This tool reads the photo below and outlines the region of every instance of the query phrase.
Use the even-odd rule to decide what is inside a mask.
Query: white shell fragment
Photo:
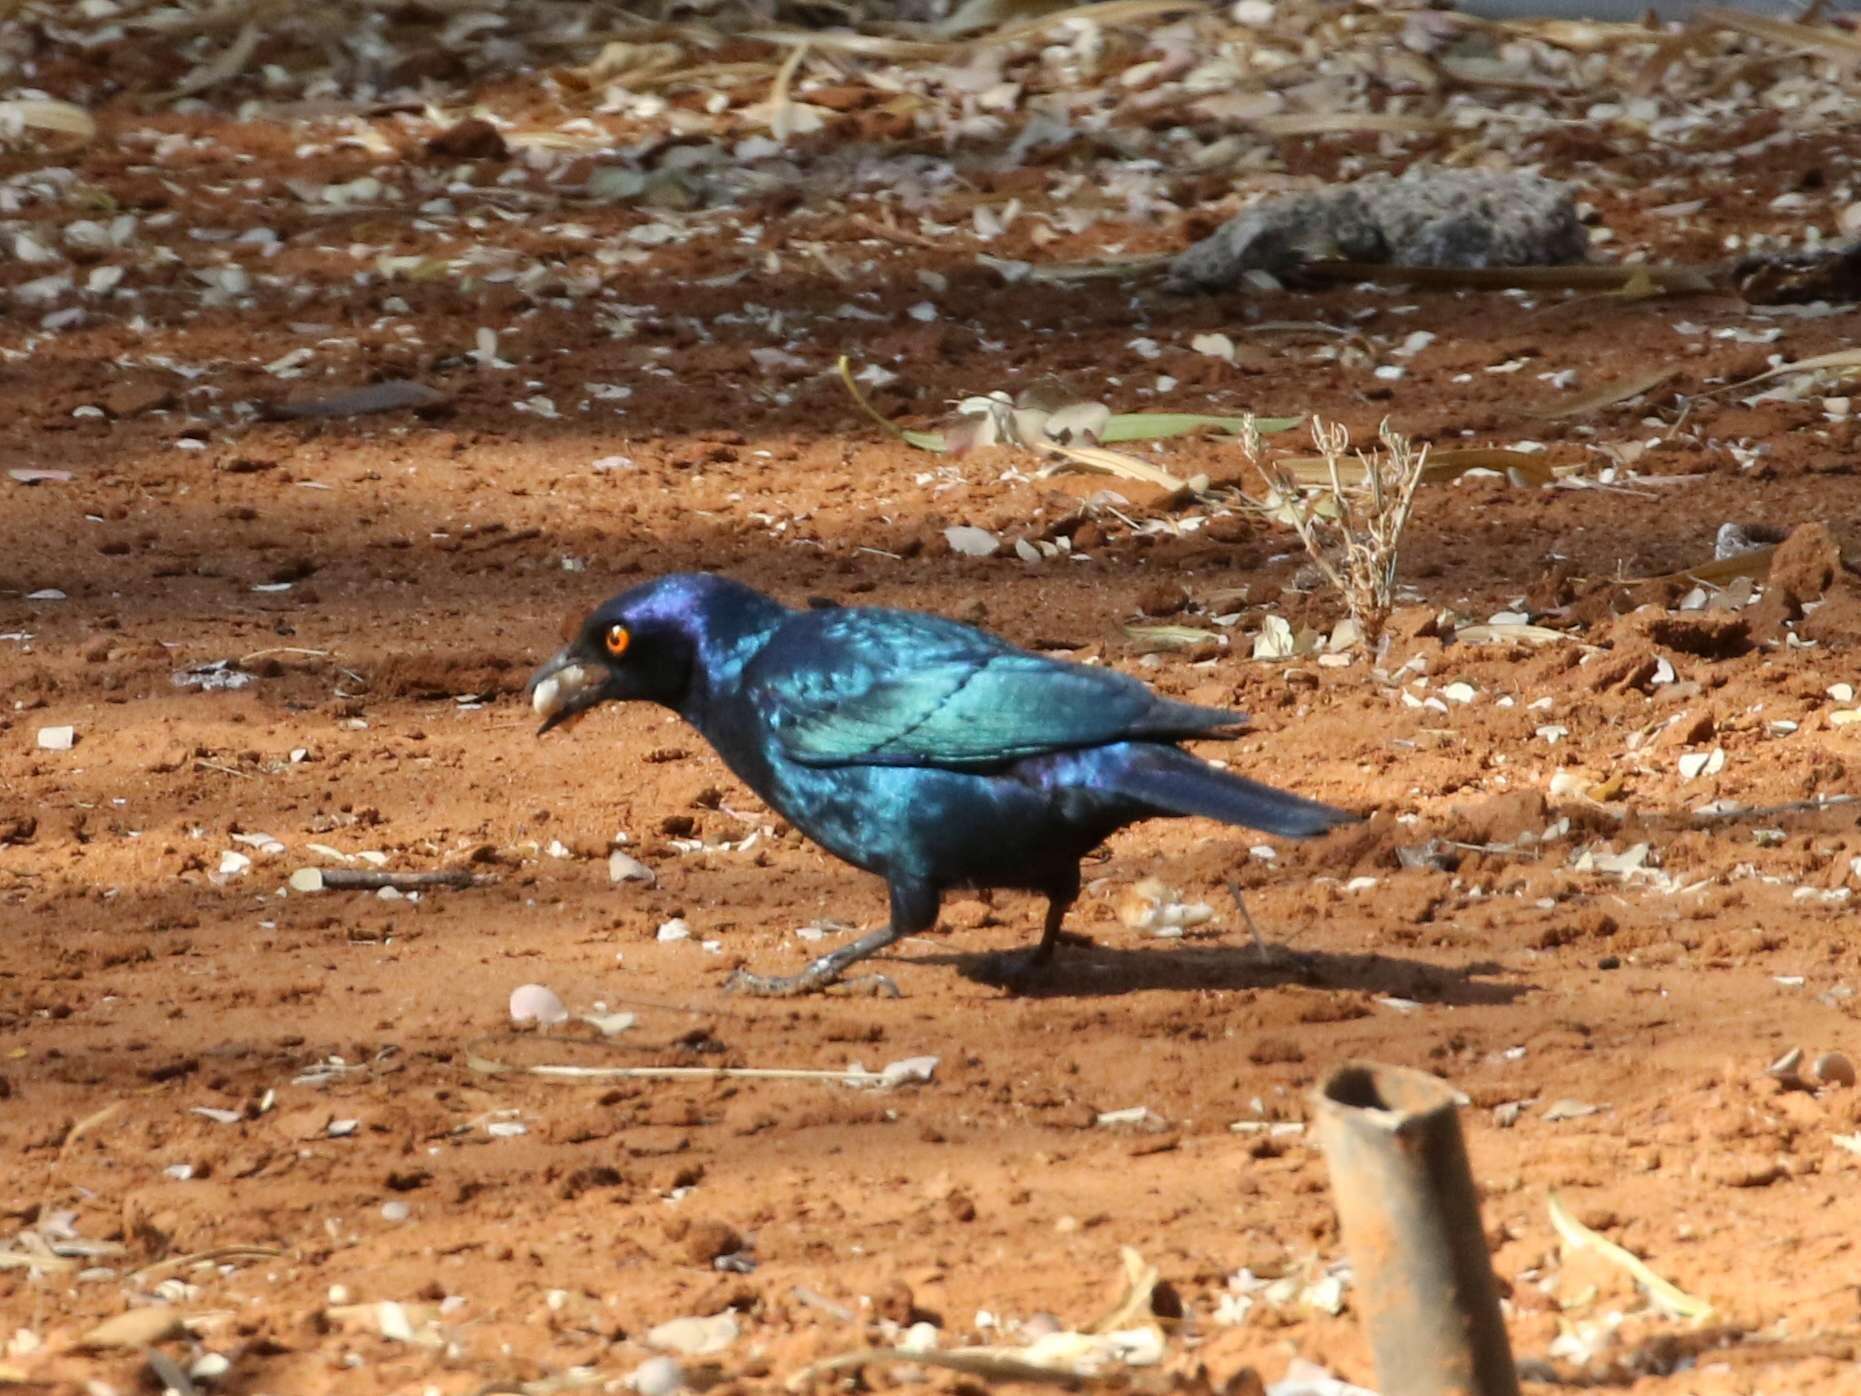
[[[856,1090],[865,1088],[888,1090],[904,1085],[928,1083],[931,1079],[940,1060],[937,1056],[927,1055],[894,1060],[878,1070],[879,1080],[850,1079],[845,1083]],[[868,1071],[863,1063],[856,1061],[849,1063],[847,1069],[851,1079]]]
[[[36,741],[39,749],[51,751],[65,751],[73,748],[75,741],[75,728],[70,725],[38,728]]]
[[[315,893],[324,890],[324,882],[321,870],[314,867],[306,867],[295,870],[289,877],[289,886],[292,891],[303,893]]]
[[[561,998],[546,986],[532,983],[523,985],[512,991],[509,1000],[509,1014],[514,1023],[534,1022],[544,1026],[552,1026],[568,1021],[569,1014]]]
[[[900,1059],[886,1064],[882,1069],[885,1087],[891,1088],[901,1085],[929,1082],[939,1061],[938,1057],[930,1055]]]
[[[1820,1054],[1812,1064],[1811,1074],[1820,1084],[1853,1088],[1857,1083],[1857,1074],[1855,1066],[1847,1056],[1840,1052],[1833,1051]]]
[[[615,883],[630,882],[642,882],[652,886],[656,881],[656,876],[647,865],[622,850],[616,849],[609,854],[608,867],[610,881]]]
[[[649,1329],[644,1336],[645,1343],[652,1347],[689,1356],[700,1356],[718,1353],[729,1347],[738,1336],[739,1328],[734,1316],[728,1311],[708,1317],[685,1317],[668,1320]]]
[[[582,1020],[594,1027],[605,1037],[614,1036],[631,1028],[637,1020],[637,1015],[630,1012],[609,1013],[597,1012],[582,1015]]]
[[[962,556],[985,557],[993,555],[1000,549],[1001,543],[995,535],[984,529],[968,525],[956,525],[944,529],[946,539],[952,551]]]

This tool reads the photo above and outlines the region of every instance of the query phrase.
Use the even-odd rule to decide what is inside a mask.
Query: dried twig
[[[196,758],[194,765],[196,769],[204,769],[216,771],[228,775],[249,779],[257,778],[256,773],[242,770],[203,758]]]
[[[134,1270],[125,1277],[125,1284],[148,1284],[157,1279],[200,1264],[217,1264],[278,1258],[287,1253],[281,1248],[258,1245],[230,1245],[209,1250],[164,1258]]]
[[[1313,420],[1313,440],[1325,464],[1327,480],[1318,487],[1319,501],[1309,506],[1302,500],[1301,487],[1277,462],[1264,463],[1258,430],[1243,431],[1243,446],[1270,489],[1268,500],[1247,500],[1258,512],[1291,525],[1326,581],[1343,596],[1362,642],[1373,650],[1393,607],[1400,540],[1412,510],[1415,492],[1426,471],[1428,454],[1384,423],[1378,428],[1382,448],[1372,453],[1355,452],[1363,478],[1347,484],[1345,479],[1349,434],[1340,424]]]
[[[566,1064],[514,1065],[474,1054],[467,1057],[467,1066],[484,1075],[520,1074],[558,1081],[657,1080],[778,1080],[821,1081],[863,1086],[879,1086],[891,1083],[885,1072],[788,1068],[638,1066],[582,1066]]]
[[[1237,881],[1229,880],[1226,887],[1244,924],[1249,932],[1258,957],[1264,962],[1272,959],[1272,951],[1253,919],[1246,905],[1242,891]]]
[[[344,890],[349,889],[376,890],[389,887],[403,891],[434,887],[464,888],[474,886],[476,878],[466,869],[453,869],[399,872],[370,869],[323,868],[319,871],[324,889]]]

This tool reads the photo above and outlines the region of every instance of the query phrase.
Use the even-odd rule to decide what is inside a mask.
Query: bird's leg
[[[934,888],[894,882],[891,887],[891,915],[889,923],[813,960],[799,973],[789,976],[762,976],[739,970],[732,975],[726,985],[732,991],[758,997],[783,997],[820,990],[841,982],[846,969],[906,936],[928,930],[936,921],[940,899]],[[848,986],[889,997],[899,997],[899,990],[886,975],[877,974],[846,982]]]
[[[1058,945],[1064,920],[1080,890],[1076,872],[1070,880],[1047,889],[1048,901],[1041,940],[1024,954],[999,956],[992,966],[994,976],[1010,988],[1026,983],[1049,964]]]
[[[1042,937],[1035,947],[1028,953],[1027,960],[1030,967],[1042,967],[1050,961],[1057,946],[1064,919],[1071,906],[1071,898],[1050,897],[1045,915]]]

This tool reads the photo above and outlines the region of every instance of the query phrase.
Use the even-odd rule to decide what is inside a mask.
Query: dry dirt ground
[[[792,75],[821,128],[771,137],[767,45],[710,50],[761,79],[741,91],[596,78],[443,71],[299,81],[300,48],[230,27],[67,36],[31,6],[10,21],[11,83],[87,107],[96,133],[16,130],[2,172],[0,546],[0,1386],[47,1391],[476,1392],[622,1388],[664,1321],[727,1314],[681,1362],[690,1385],[771,1391],[809,1363],[930,1325],[944,1347],[1086,1325],[1116,1294],[1125,1246],[1159,1269],[1160,1362],[1121,1374],[1144,1389],[1247,1391],[1300,1359],[1374,1383],[1320,1157],[1302,1128],[1313,1083],[1352,1057],[1426,1068],[1458,1085],[1513,1343],[1530,1381],[1656,1393],[1858,1391],[1861,1094],[1822,1053],[1861,1057],[1854,908],[1861,593],[1837,560],[1861,501],[1846,389],[1799,375],[1735,382],[1854,342],[1854,311],[1757,312],[1726,295],[1656,298],[1346,286],[1179,297],[1142,278],[1049,282],[1025,269],[1181,248],[1258,189],[1492,152],[1580,182],[1609,255],[1702,261],[1764,237],[1836,236],[1854,199],[1852,101],[1803,53],[1710,35],[1633,103],[1594,84],[1653,62],[1657,35],[1495,49],[1498,77],[1424,94],[1407,109],[1492,119],[1288,135],[1182,93],[1181,34],[1083,23],[1006,48],[997,88],[957,67],[920,92],[854,52],[813,55]],[[989,982],[986,957],[1032,940],[1039,908],[1019,896],[953,898],[942,929],[884,959],[903,997],[738,1001],[721,990],[731,968],[787,969],[884,910],[881,889],[785,829],[668,715],[615,709],[539,741],[521,687],[569,617],[649,573],[718,568],[784,596],[927,607],[1256,716],[1250,733],[1207,754],[1373,819],[1298,848],[1191,821],[1129,830],[1101,852],[1054,971],[1020,995]],[[832,367],[845,352],[885,416],[934,427],[953,398],[1047,379],[1120,407],[1326,415],[1368,436],[1382,417],[1435,446],[1537,444],[1558,486],[1480,475],[1425,486],[1402,558],[1406,607],[1381,658],[1254,660],[1252,637],[1274,616],[1328,631],[1340,607],[1308,582],[1290,535],[1238,507],[1247,464],[1229,438],[1172,440],[1153,459],[1211,487],[1187,498],[994,447],[953,460],[905,446],[857,409]],[[838,1069],[931,1056],[931,1079],[882,1091],[811,1079],[535,1076],[531,1066]],[[1804,531],[1766,582],[1622,584],[1706,562],[1725,521]],[[469,869],[477,883],[401,897],[289,889],[297,868]],[[1552,1228],[1550,1197],[1711,1309],[1688,1318]],[[1079,91],[1121,119],[1016,151],[1030,94]],[[1214,913],[1176,940],[1133,930],[1119,912],[1145,878]],[[508,994],[544,983],[577,1017],[546,1036],[512,1029]],[[357,415],[332,395],[393,380],[431,389],[416,408]],[[1363,64],[1338,76],[1339,110],[1402,109]],[[1479,645],[1453,630],[1504,611],[1557,633]],[[1579,400],[1666,364],[1672,377],[1624,403]],[[996,556],[953,555],[951,525],[995,533]],[[1154,654],[1130,622],[1208,632]],[[1365,51],[1427,55],[1432,21]],[[655,882],[609,880],[621,837]],[[1234,910],[1233,882],[1274,951],[1263,960]],[[468,89],[504,136],[457,126]],[[85,1335],[126,1312],[139,1324],[118,1347]],[[1190,348],[1206,332],[1230,334],[1235,363]],[[1765,1074],[1801,1046],[1802,1080]]]

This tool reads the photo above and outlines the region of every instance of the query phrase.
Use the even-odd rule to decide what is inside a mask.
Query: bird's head
[[[542,723],[539,734],[571,723],[605,701],[649,700],[688,713],[694,692],[731,662],[737,636],[786,610],[746,586],[706,574],[671,574],[637,586],[602,603],[576,626],[568,643],[534,672],[526,696]]]

